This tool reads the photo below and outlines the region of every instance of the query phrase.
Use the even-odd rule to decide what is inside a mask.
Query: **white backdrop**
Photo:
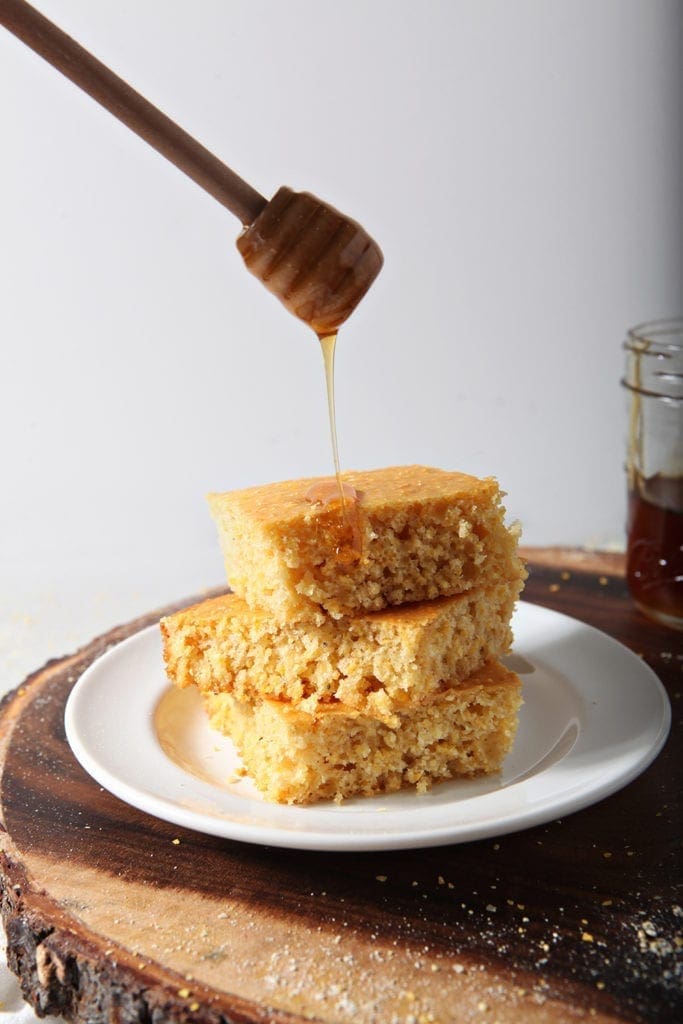
[[[673,0],[344,0],[40,0],[39,7],[268,196],[282,184],[308,189],[360,220],[384,248],[386,268],[338,342],[337,393],[342,463],[350,469],[417,461],[499,477],[528,543],[619,544],[623,527],[621,338],[632,322],[680,312],[682,276],[681,4]],[[7,685],[39,661],[126,617],[222,581],[222,562],[203,496],[208,491],[331,471],[322,370],[316,339],[247,274],[233,245],[240,225],[218,204],[5,31],[0,30],[0,294],[2,499],[0,509],[0,648]]]

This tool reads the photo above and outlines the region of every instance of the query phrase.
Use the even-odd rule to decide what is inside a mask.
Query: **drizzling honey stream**
[[[322,503],[334,512],[338,506],[340,514],[337,523],[335,542],[335,554],[339,564],[351,564],[358,561],[362,554],[362,529],[358,496],[354,488],[342,481],[337,435],[334,384],[334,361],[337,336],[337,332],[325,334],[318,334],[324,362],[329,421],[336,481],[321,482],[312,486],[306,494],[307,501]]]
[[[336,416],[334,386],[334,362],[337,338],[337,332],[318,335],[321,346],[324,364],[329,421],[335,472],[342,508],[345,512],[346,502],[341,474],[336,425]]]

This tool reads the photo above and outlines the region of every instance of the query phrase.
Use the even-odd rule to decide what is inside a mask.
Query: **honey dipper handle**
[[[251,224],[267,204],[266,199],[170,119],[24,0],[0,0],[0,23],[104,107],[226,207],[246,225]]]

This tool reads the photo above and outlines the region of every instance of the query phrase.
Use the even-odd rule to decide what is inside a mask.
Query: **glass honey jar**
[[[629,330],[624,346],[627,361],[622,382],[626,390],[628,409],[627,474],[628,490],[627,541],[627,583],[634,601],[645,614],[673,628],[683,630],[683,318],[646,323]]]

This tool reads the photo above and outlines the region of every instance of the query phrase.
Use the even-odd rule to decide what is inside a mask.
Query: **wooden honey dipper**
[[[284,186],[268,201],[192,137],[24,0],[0,0],[0,23],[113,114],[239,218],[244,227],[236,243],[248,269],[295,315],[311,326],[319,336],[333,335],[362,299],[382,267],[383,257],[380,248],[358,223],[306,192],[298,193]]]

